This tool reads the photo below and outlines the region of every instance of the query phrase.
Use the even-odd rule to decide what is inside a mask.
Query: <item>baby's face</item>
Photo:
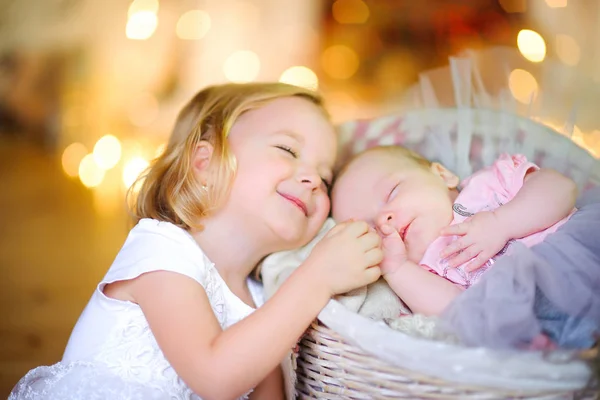
[[[384,224],[389,224],[399,232],[406,245],[409,259],[417,263],[421,260],[428,245],[439,236],[440,230],[452,222],[452,199],[450,194],[449,185],[436,169],[424,166],[399,152],[384,150],[368,151],[353,160],[344,173],[338,179],[332,191],[332,208],[333,218],[339,222],[352,218],[356,220],[366,220],[372,227],[379,228]]]

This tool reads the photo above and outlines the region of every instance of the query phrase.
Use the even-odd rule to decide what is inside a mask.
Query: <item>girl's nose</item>
[[[312,190],[319,188],[322,182],[321,183],[321,178],[318,174],[314,173],[305,173],[300,175],[299,179],[302,184],[307,186]]]

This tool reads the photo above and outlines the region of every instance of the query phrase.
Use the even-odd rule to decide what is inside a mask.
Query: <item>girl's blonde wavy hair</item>
[[[184,229],[201,228],[198,221],[203,217],[207,216],[221,205],[228,195],[236,170],[236,161],[228,146],[227,137],[233,125],[240,116],[248,111],[259,108],[276,99],[288,97],[300,97],[306,99],[319,107],[327,115],[320,95],[311,90],[281,83],[254,83],[250,84],[227,84],[208,87],[196,94],[184,107],[179,114],[165,151],[151,163],[149,167],[130,188],[127,195],[130,201],[132,214],[135,224],[144,217],[172,223]],[[199,141],[208,141],[214,149],[210,167],[216,172],[216,179],[210,187],[203,187],[195,178],[191,165],[195,149]]]

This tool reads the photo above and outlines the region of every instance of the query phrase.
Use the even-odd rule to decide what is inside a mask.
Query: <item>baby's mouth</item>
[[[411,222],[398,232],[402,240],[405,241],[406,236],[407,232],[410,227],[412,222]]]

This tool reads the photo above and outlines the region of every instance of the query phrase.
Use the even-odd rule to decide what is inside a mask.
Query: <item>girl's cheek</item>
[[[331,210],[331,201],[329,197],[326,193],[323,193],[322,200],[321,199],[322,204],[323,214],[325,215],[325,219]]]

